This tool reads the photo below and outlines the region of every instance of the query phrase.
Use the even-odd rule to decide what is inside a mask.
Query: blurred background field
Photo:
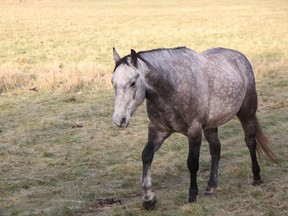
[[[215,2],[211,1],[174,1],[170,0],[162,1],[102,0],[64,0],[58,1],[40,0],[36,1],[22,0],[1,0],[0,5],[1,18],[0,23],[0,83],[0,91],[20,87],[36,87],[40,89],[58,89],[66,91],[72,91],[80,87],[103,89],[104,88],[111,88],[110,82],[111,72],[113,68],[112,51],[114,45],[122,55],[128,54],[131,48],[139,51],[162,47],[186,46],[200,52],[212,47],[227,47],[239,50],[246,54],[256,69],[257,74],[267,72],[269,67],[277,69],[287,63],[288,25],[287,1],[283,0],[272,1],[266,0],[240,1],[236,0],[228,1],[223,0]]]
[[[0,0],[0,184],[0,215],[157,215],[278,215],[288,215],[288,165],[287,160],[288,116],[288,4],[286,0],[217,1],[207,0],[202,1],[170,0],[148,1],[128,0]],[[133,48],[137,51],[176,46],[186,46],[200,52],[212,47],[227,47],[241,51],[250,59],[256,76],[259,105],[258,116],[275,152],[282,161],[282,166],[277,166],[264,159],[261,164],[265,184],[259,187],[250,186],[252,177],[249,154],[244,142],[240,125],[236,119],[219,129],[223,146],[219,175],[219,187],[212,197],[204,197],[202,193],[208,179],[210,158],[206,140],[202,145],[199,178],[200,193],[198,203],[193,205],[185,204],[188,195],[189,175],[186,165],[187,145],[185,137],[174,134],[156,154],[153,166],[153,184],[159,199],[159,205],[154,213],[144,211],[141,207],[142,190],[140,186],[141,170],[141,152],[146,140],[148,122],[144,106],[139,107],[129,127],[125,131],[112,126],[111,117],[113,110],[113,93],[110,82],[114,65],[111,47],[116,47],[119,53],[124,56]]]

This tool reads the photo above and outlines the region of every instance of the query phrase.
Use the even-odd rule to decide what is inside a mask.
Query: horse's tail
[[[256,120],[256,142],[257,142],[256,146],[256,150],[258,154],[260,157],[264,155],[264,153],[275,163],[279,165],[280,163],[280,162],[275,155],[270,147],[270,144],[268,140],[263,133],[259,123],[257,119]]]

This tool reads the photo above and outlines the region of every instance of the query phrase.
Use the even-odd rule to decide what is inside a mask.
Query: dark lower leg
[[[196,202],[196,198],[198,194],[197,176],[197,172],[199,168],[199,155],[193,155],[189,153],[188,161],[188,165],[190,172],[190,180],[189,197],[188,202]]]
[[[247,144],[248,148],[249,149],[252,163],[253,182],[252,184],[254,185],[261,184],[263,181],[260,175],[260,167],[257,160],[256,149],[256,142],[255,137],[251,138],[246,138],[245,140]]]
[[[261,179],[260,172],[260,168],[257,160],[256,151],[256,137],[255,139],[256,131],[256,119],[255,114],[251,116],[250,117],[249,119],[248,117],[244,118],[243,116],[238,116],[238,119],[239,117],[241,123],[244,130],[245,136],[245,141],[250,153],[252,163],[253,183],[251,184],[256,185],[261,183],[264,181]]]
[[[192,133],[188,135],[189,143],[189,154],[187,162],[189,170],[190,170],[190,180],[189,197],[188,202],[196,202],[197,195],[198,193],[197,176],[197,172],[199,168],[199,161],[200,149],[202,134],[202,128],[200,127],[196,128],[194,128],[196,129],[190,132]]]
[[[152,210],[155,208],[157,201],[155,195],[152,191],[151,172],[151,165],[154,155],[154,146],[149,143],[147,143],[142,153],[143,171],[142,182],[142,186],[144,190],[143,203],[143,207],[148,210]]]
[[[144,208],[148,210],[152,210],[155,208],[157,200],[156,199],[155,195],[152,191],[151,170],[151,165],[153,160],[154,154],[155,151],[160,148],[165,139],[172,133],[167,132],[163,132],[157,131],[150,123],[148,133],[148,141],[142,153],[143,172],[142,181],[142,186],[144,190],[143,205]]]
[[[218,156],[213,155],[212,157],[211,155],[212,160],[211,161],[211,168],[210,175],[209,179],[208,184],[204,192],[205,195],[209,195],[213,193],[214,189],[215,188],[217,187],[217,183],[218,169],[218,164],[220,157]]]
[[[253,183],[251,184],[255,185],[259,184],[263,182],[260,175],[260,168],[257,160],[256,151],[256,138],[255,140],[256,133],[256,129],[257,121],[256,117],[257,103],[257,97],[256,93],[255,88],[250,90],[250,94],[245,94],[247,95],[245,99],[241,108],[237,114],[237,116],[239,119],[243,128],[245,136],[245,141],[250,153],[252,164],[253,179]]]
[[[213,128],[215,129],[207,129],[204,131],[205,135],[205,137],[207,140],[209,144],[210,153],[211,157],[211,168],[210,175],[207,188],[206,189],[204,193],[204,194],[208,195],[213,193],[214,188],[217,186],[218,166],[220,158],[221,146],[220,142],[218,138],[218,132],[217,128]]]
[[[154,147],[148,143],[145,147],[142,153],[143,172],[142,181],[142,186],[144,190],[144,201],[149,201],[153,199],[154,198],[154,194],[151,190],[152,185],[151,180],[151,174],[150,170],[152,161],[154,156]]]

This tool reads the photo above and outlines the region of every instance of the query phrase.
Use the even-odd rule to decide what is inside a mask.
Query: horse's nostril
[[[124,116],[121,120],[121,126],[123,126],[126,122],[126,118]]]

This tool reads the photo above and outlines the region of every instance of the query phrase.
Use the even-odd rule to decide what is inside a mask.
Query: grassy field
[[[288,214],[288,145],[288,4],[287,0],[241,1],[183,1],[164,1],[68,0],[58,1],[0,0],[0,159],[0,215],[70,215],[74,216],[103,215],[216,215],[260,215],[275,216]],[[259,101],[258,117],[265,132],[271,141],[274,150],[283,164],[278,166],[264,159],[260,162],[265,183],[258,187],[251,186],[252,177],[249,154],[244,142],[243,133],[236,118],[219,129],[222,143],[222,156],[219,173],[219,187],[211,197],[205,197],[202,193],[208,180],[210,159],[206,140],[202,143],[200,169],[198,177],[200,192],[197,204],[185,204],[188,195],[189,173],[186,164],[188,146],[185,137],[176,134],[170,137],[156,155],[153,165],[153,185],[158,197],[158,207],[153,213],[142,210],[142,190],[140,186],[142,169],[141,152],[146,141],[148,122],[144,105],[138,109],[129,127],[125,130],[114,127],[111,121],[114,101],[110,81],[113,68],[112,47],[116,47],[120,54],[127,55],[132,48],[138,51],[162,47],[174,47],[184,45],[200,52],[211,47],[227,47],[243,51],[251,61],[255,71]]]

